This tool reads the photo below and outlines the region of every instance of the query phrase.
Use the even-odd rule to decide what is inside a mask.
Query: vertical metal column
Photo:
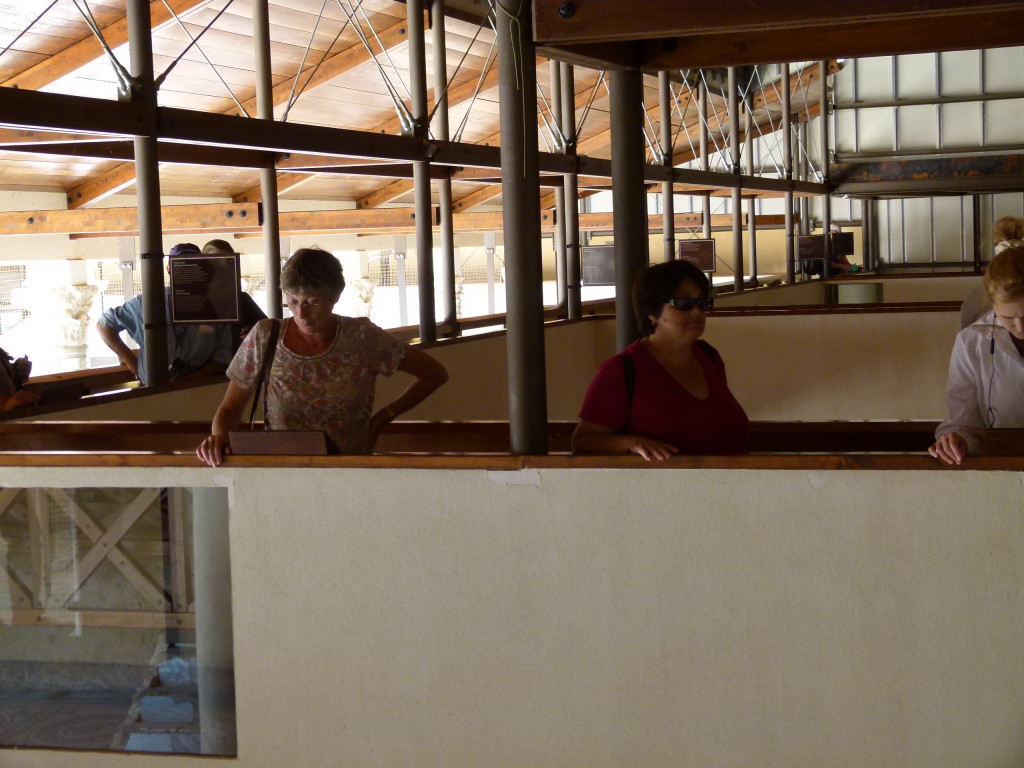
[[[978,194],[973,194],[972,199],[973,259],[974,271],[979,274],[983,272],[982,265],[982,235],[981,231],[982,227],[982,196]]]
[[[581,284],[581,256],[580,243],[578,174],[574,171],[564,175],[563,183],[565,216],[564,229],[567,271],[566,269],[568,307],[568,318],[578,318],[582,316]],[[575,86],[574,66],[564,63],[560,63],[562,129],[566,137],[566,153],[576,156]]]
[[[262,208],[264,244],[264,258],[266,281],[266,310],[269,317],[280,319],[283,315],[282,298],[280,284],[281,258],[277,177],[274,165],[260,169],[260,181]],[[268,3],[256,2],[253,6],[253,31],[257,101],[257,118],[263,120],[274,121],[273,80],[270,43]]]
[[[421,341],[431,342],[437,339],[434,288],[432,214],[430,163],[426,160],[418,160],[413,162],[419,311],[419,335]],[[407,0],[407,13],[409,45],[411,106],[414,136],[425,142],[429,139],[429,113],[427,97],[424,17],[424,0]]]
[[[661,148],[663,155],[662,161],[664,166],[669,169],[673,168],[672,127],[671,123],[672,107],[672,96],[670,79],[668,71],[659,71],[659,93]],[[668,261],[675,258],[674,201],[674,184],[671,177],[662,183],[664,253],[664,260]]]
[[[875,198],[867,198],[862,201],[862,238],[863,266],[866,271],[874,269],[876,217]]]
[[[532,11],[529,4],[521,3],[513,11],[499,1],[496,5],[496,29],[498,49],[504,244],[506,261],[507,345],[511,453],[518,454],[547,454],[546,378],[542,282],[535,48],[532,38]]]
[[[732,181],[731,198],[733,249],[734,289],[738,294],[744,290],[744,275],[742,229],[742,202],[740,180],[741,168],[740,164],[739,123],[739,98],[736,67],[729,67],[727,80],[728,96],[728,108],[730,131],[730,152],[731,172],[734,177]]]
[[[752,195],[748,199],[748,215],[747,226],[748,238],[750,271],[751,275],[750,282],[751,287],[758,288],[757,243],[757,229],[756,220],[757,200],[756,196]]]
[[[439,212],[439,235],[440,245],[439,278],[442,290],[442,322],[447,336],[458,336],[459,328],[456,308],[455,255],[451,180],[449,176],[437,181]],[[431,19],[435,99],[434,134],[437,139],[443,141],[449,140],[449,126],[447,84],[446,32],[444,9],[444,0],[432,0]]]
[[[555,213],[555,223],[552,234],[552,241],[556,270],[556,302],[560,317],[568,317],[567,262],[566,255],[564,178],[562,186],[554,187]],[[563,138],[560,149],[565,152],[563,116],[562,110],[561,75],[561,63],[553,59],[549,61],[549,87],[551,98],[550,107],[555,128]]]
[[[698,118],[700,122],[699,142],[700,162],[701,170],[706,172],[710,170],[709,144],[709,135],[707,119],[708,100],[707,88],[702,75],[698,87]],[[702,233],[704,238],[709,240],[712,236],[711,215],[711,192],[705,192],[702,196]]]
[[[831,256],[832,252],[832,246],[830,233],[831,221],[830,173],[829,164],[829,107],[827,78],[828,74],[828,61],[819,61],[820,108],[819,121],[820,119],[821,174],[826,190],[822,197],[822,228],[824,236],[824,254],[823,277],[828,278],[832,276]]]
[[[782,103],[783,159],[784,176],[790,187],[784,192],[786,259],[787,283],[791,284],[795,282],[795,261],[794,218],[793,213],[794,197],[791,184],[793,180],[792,131],[790,66],[788,62],[782,65]]]
[[[750,283],[751,287],[756,288],[758,284],[756,229],[756,197],[752,195],[748,199],[748,218],[747,225],[750,272],[751,276]],[[752,107],[748,97],[744,99],[745,127],[744,147],[746,160],[746,172],[750,177],[755,175]]]
[[[810,173],[807,151],[808,130],[806,122],[801,122],[798,127],[799,145],[802,149],[798,161],[799,175],[802,180],[808,180]],[[809,200],[805,195],[799,198],[800,212],[798,230],[801,235],[807,235],[810,231],[810,211]]]
[[[164,271],[158,154],[156,137],[157,101],[154,80],[150,7],[148,0],[130,0],[127,7],[130,49],[130,62],[133,85],[132,101],[142,103],[147,109],[147,124],[142,128],[149,133],[134,138],[144,332],[143,354],[149,385],[165,384],[168,380],[167,318],[165,306]]]
[[[201,752],[205,754],[234,755],[237,751],[230,547],[228,496],[227,489],[198,487],[193,490],[193,548],[197,659]]]
[[[648,249],[647,196],[643,170],[645,145],[643,132],[644,112],[642,75],[639,70],[613,70],[610,74],[610,107],[613,222],[615,251],[616,312],[617,348],[622,349],[634,341],[638,335],[632,304],[631,287],[636,274],[649,264]]]

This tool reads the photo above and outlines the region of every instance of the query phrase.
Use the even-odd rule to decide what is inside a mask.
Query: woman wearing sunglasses
[[[642,338],[603,364],[588,388],[572,442],[576,453],[635,453],[647,460],[663,460],[675,454],[735,454],[749,450],[749,423],[745,413],[728,388],[724,366],[715,348],[701,339],[712,302],[708,278],[698,267],[686,261],[672,261],[649,267],[637,277],[633,287],[633,301]]]

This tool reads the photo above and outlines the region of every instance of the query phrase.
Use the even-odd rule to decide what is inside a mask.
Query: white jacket
[[[954,430],[967,440],[969,454],[984,453],[984,430],[988,428],[1024,428],[1024,357],[1017,350],[1008,331],[997,322],[992,310],[958,333],[950,360],[947,390],[948,415],[936,431],[936,438]]]

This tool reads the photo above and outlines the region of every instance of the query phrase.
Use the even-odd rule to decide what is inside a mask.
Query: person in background
[[[232,350],[230,326],[226,324],[184,323],[172,323],[170,315],[170,289],[166,288],[165,298],[167,325],[167,352],[171,382],[223,373],[231,359]],[[150,380],[145,367],[143,308],[141,294],[120,306],[109,309],[103,313],[96,326],[103,341],[142,384],[147,386]],[[171,248],[169,256],[200,253],[199,247],[191,243],[179,243]],[[128,347],[121,337],[121,332],[127,332],[139,347],[138,353]]]
[[[237,351],[241,342],[252,327],[261,320],[268,317],[248,292],[240,291],[239,322],[232,324],[232,335],[233,351]],[[236,253],[233,247],[229,242],[222,239],[214,239],[207,242],[202,249],[202,254],[213,255],[227,255]]]
[[[281,324],[266,385],[267,429],[323,429],[334,452],[349,454],[371,453],[381,427],[418,404],[448,380],[446,369],[428,353],[406,344],[364,318],[341,317],[332,312],[345,286],[341,264],[333,254],[318,248],[297,249],[281,271],[281,287],[292,316],[282,321],[262,320],[245,339],[226,373],[231,382],[212,422],[211,433],[196,449],[198,458],[214,467],[221,463],[228,448],[228,432],[238,427],[246,406],[255,393],[274,322]],[[389,376],[397,369],[415,378],[398,398],[372,413],[377,375]]]
[[[749,423],[745,412],[729,390],[721,357],[711,345],[701,339],[712,302],[708,278],[698,267],[686,261],[671,261],[646,268],[633,283],[633,302],[642,338],[602,365],[587,390],[573,439],[574,453],[634,453],[648,460],[663,460],[674,454],[735,454],[749,450]]]
[[[948,415],[936,431],[936,441],[929,449],[930,454],[948,464],[960,464],[966,456],[985,452],[984,431],[988,428],[1024,428],[1024,249],[1010,247],[1001,251],[990,263],[984,275],[984,286],[992,308],[957,335],[950,361],[947,394]]]
[[[15,359],[0,347],[0,411],[8,411],[18,408],[38,404],[42,399],[40,395],[24,388],[24,384],[28,381],[32,365],[30,360],[25,356]]]

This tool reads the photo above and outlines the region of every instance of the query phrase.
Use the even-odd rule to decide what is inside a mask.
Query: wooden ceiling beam
[[[284,81],[273,88],[273,101],[275,106],[285,103],[291,95],[293,87],[298,82],[297,91],[307,92],[331,80],[372,59],[372,55],[363,44],[359,43],[327,59],[317,68],[311,68],[300,74]],[[69,191],[69,206],[76,208],[97,202],[127,186],[125,179],[130,175],[134,175],[134,163],[113,169],[90,180]],[[406,41],[408,37],[406,23],[402,21],[386,28],[370,39],[375,54],[388,50]],[[310,176],[306,174],[294,174],[279,178],[278,191],[292,189],[309,180]],[[234,202],[255,202],[262,199],[259,185],[233,195]],[[254,98],[242,103],[247,114],[255,114],[256,102]],[[236,104],[224,114],[242,114]]]
[[[95,35],[90,35],[1,83],[0,86],[20,88],[30,90],[38,90],[71,73],[104,55],[104,50]],[[113,49],[128,42],[128,25],[126,15],[102,29],[102,35],[108,46]],[[172,21],[173,17],[162,0],[154,0],[150,5],[151,24],[154,29]],[[211,0],[168,0],[168,4],[179,16],[207,3]]]
[[[135,207],[64,210],[0,212],[0,230],[11,235],[70,234],[78,233],[103,234],[110,236],[132,234],[138,232],[138,211]],[[200,204],[202,205],[166,206],[161,208],[162,227],[165,232],[189,230],[200,231],[209,230],[230,231],[235,228],[259,226],[259,213],[257,205]]]
[[[392,201],[414,189],[414,182],[410,179],[401,179],[390,183],[361,198],[356,201],[357,208],[361,209],[376,208],[387,203]]]
[[[170,142],[157,142],[158,160],[163,163],[218,166],[238,168],[264,168],[271,162],[274,156],[270,153],[253,150],[201,145],[188,145]],[[5,148],[6,152],[57,155],[63,157],[83,157],[102,160],[122,160],[134,164],[134,147],[130,140],[108,141],[70,142],[66,144],[13,144]]]
[[[12,235],[65,234],[75,236],[120,236],[138,234],[138,216],[136,208],[91,208],[93,209],[0,212],[0,230]],[[282,233],[317,233],[392,234],[415,231],[415,211],[406,207],[364,210],[289,211],[280,213],[280,229]],[[243,204],[210,204],[167,206],[161,208],[163,230],[168,233],[234,233],[242,235],[260,235],[259,204]],[[455,232],[465,232],[501,230],[503,219],[502,211],[454,214]],[[586,230],[610,230],[613,226],[613,215],[609,213],[580,214],[580,228]],[[676,227],[700,226],[700,214],[676,214]],[[539,211],[542,228],[548,231],[555,225],[552,211]],[[732,220],[728,214],[711,218],[714,226],[727,226]],[[662,221],[660,215],[648,216],[649,229],[660,230]],[[781,218],[768,216],[756,219],[763,225],[776,225]],[[439,227],[438,208],[431,207],[431,226]]]
[[[461,213],[501,195],[503,187],[499,184],[482,187],[452,202],[453,213]]]
[[[847,27],[866,24],[898,24],[911,21],[921,30],[942,19],[954,19],[961,29],[1009,9],[1024,10],[1024,2],[1000,0],[859,0],[855,3],[829,2],[812,2],[808,0],[772,0],[770,13],[766,13],[764,0],[735,0],[726,8],[699,0],[645,0],[640,12],[634,4],[613,0],[579,0],[566,8],[562,0],[534,0],[534,39],[539,44],[560,45],[744,33],[771,36],[783,31],[830,28],[835,42],[844,36]],[[797,52],[783,60],[803,60],[802,54]]]
[[[309,66],[306,70],[275,85],[271,91],[274,107],[287,103],[293,92],[306,94],[361,65],[372,61],[375,55],[380,55],[408,41],[407,22],[403,20],[367,37],[371,44],[372,52],[361,42],[351,46],[338,53],[328,57],[318,66]],[[256,97],[241,103],[246,115],[252,116],[256,115],[257,106]],[[224,112],[228,114],[243,114],[236,104]],[[425,23],[429,25],[429,14],[425,13]]]
[[[497,57],[477,89],[477,79],[450,89],[448,95],[449,109],[472,99],[474,94],[483,92],[497,86],[498,77]],[[356,200],[357,208],[363,209],[376,207],[388,203],[409,192],[414,187],[404,179],[386,185]],[[372,132],[387,134],[401,131],[401,121],[396,117],[375,127]],[[434,102],[431,96],[427,109],[433,109]]]
[[[487,72],[483,79],[475,78],[449,89],[447,96],[450,109],[471,100],[475,94],[483,93],[498,86],[498,75],[497,56],[491,63]],[[388,134],[402,132],[402,122],[397,116],[371,129],[373,132]],[[428,91],[428,111],[433,109],[435,105],[433,88]],[[538,59],[538,65],[544,59]]]
[[[309,173],[283,172],[278,171],[276,175],[276,184],[278,193],[297,188],[315,178],[315,174]],[[248,203],[256,203],[262,201],[262,188],[259,184],[231,197],[234,204]]]
[[[501,194],[501,186],[500,182],[488,187],[481,188],[453,203],[453,209],[465,211],[472,207],[483,203]],[[452,179],[486,178],[494,174],[494,169],[472,168],[464,168],[452,173]],[[588,87],[576,93],[574,97],[574,105],[576,109],[586,106],[589,102],[593,87]],[[500,143],[500,132],[490,135],[479,143],[485,145],[495,145]],[[546,205],[541,206],[542,210],[546,210],[554,205],[552,194],[552,202],[550,206]],[[542,118],[538,113],[538,124],[544,126]],[[580,198],[590,196],[581,193]],[[462,207],[457,207],[460,202]],[[543,60],[538,58],[538,62]]]
[[[101,201],[135,184],[136,178],[134,162],[126,162],[86,181],[67,191],[68,210],[78,210],[88,203]]]
[[[389,161],[339,156],[310,155],[306,154],[299,155],[283,154],[276,159],[276,170],[298,170],[306,168],[313,168],[320,169],[328,167],[341,168],[355,166],[381,165]]]
[[[642,44],[641,61],[646,69],[736,66],[782,61],[822,60],[832,58],[851,58],[975,49],[1020,45],[1019,31],[1024,22],[1024,6],[979,14],[976,18],[963,15],[930,18],[926,21],[911,19],[851,24],[837,28],[829,26],[774,31],[771,35],[742,32],[709,36],[691,35],[674,39],[669,51],[661,40]]]
[[[46,131],[41,131],[30,129],[6,128],[0,128],[0,147],[15,147],[28,144],[36,145],[95,142],[108,142],[119,138],[104,135],[84,134],[68,132]]]

